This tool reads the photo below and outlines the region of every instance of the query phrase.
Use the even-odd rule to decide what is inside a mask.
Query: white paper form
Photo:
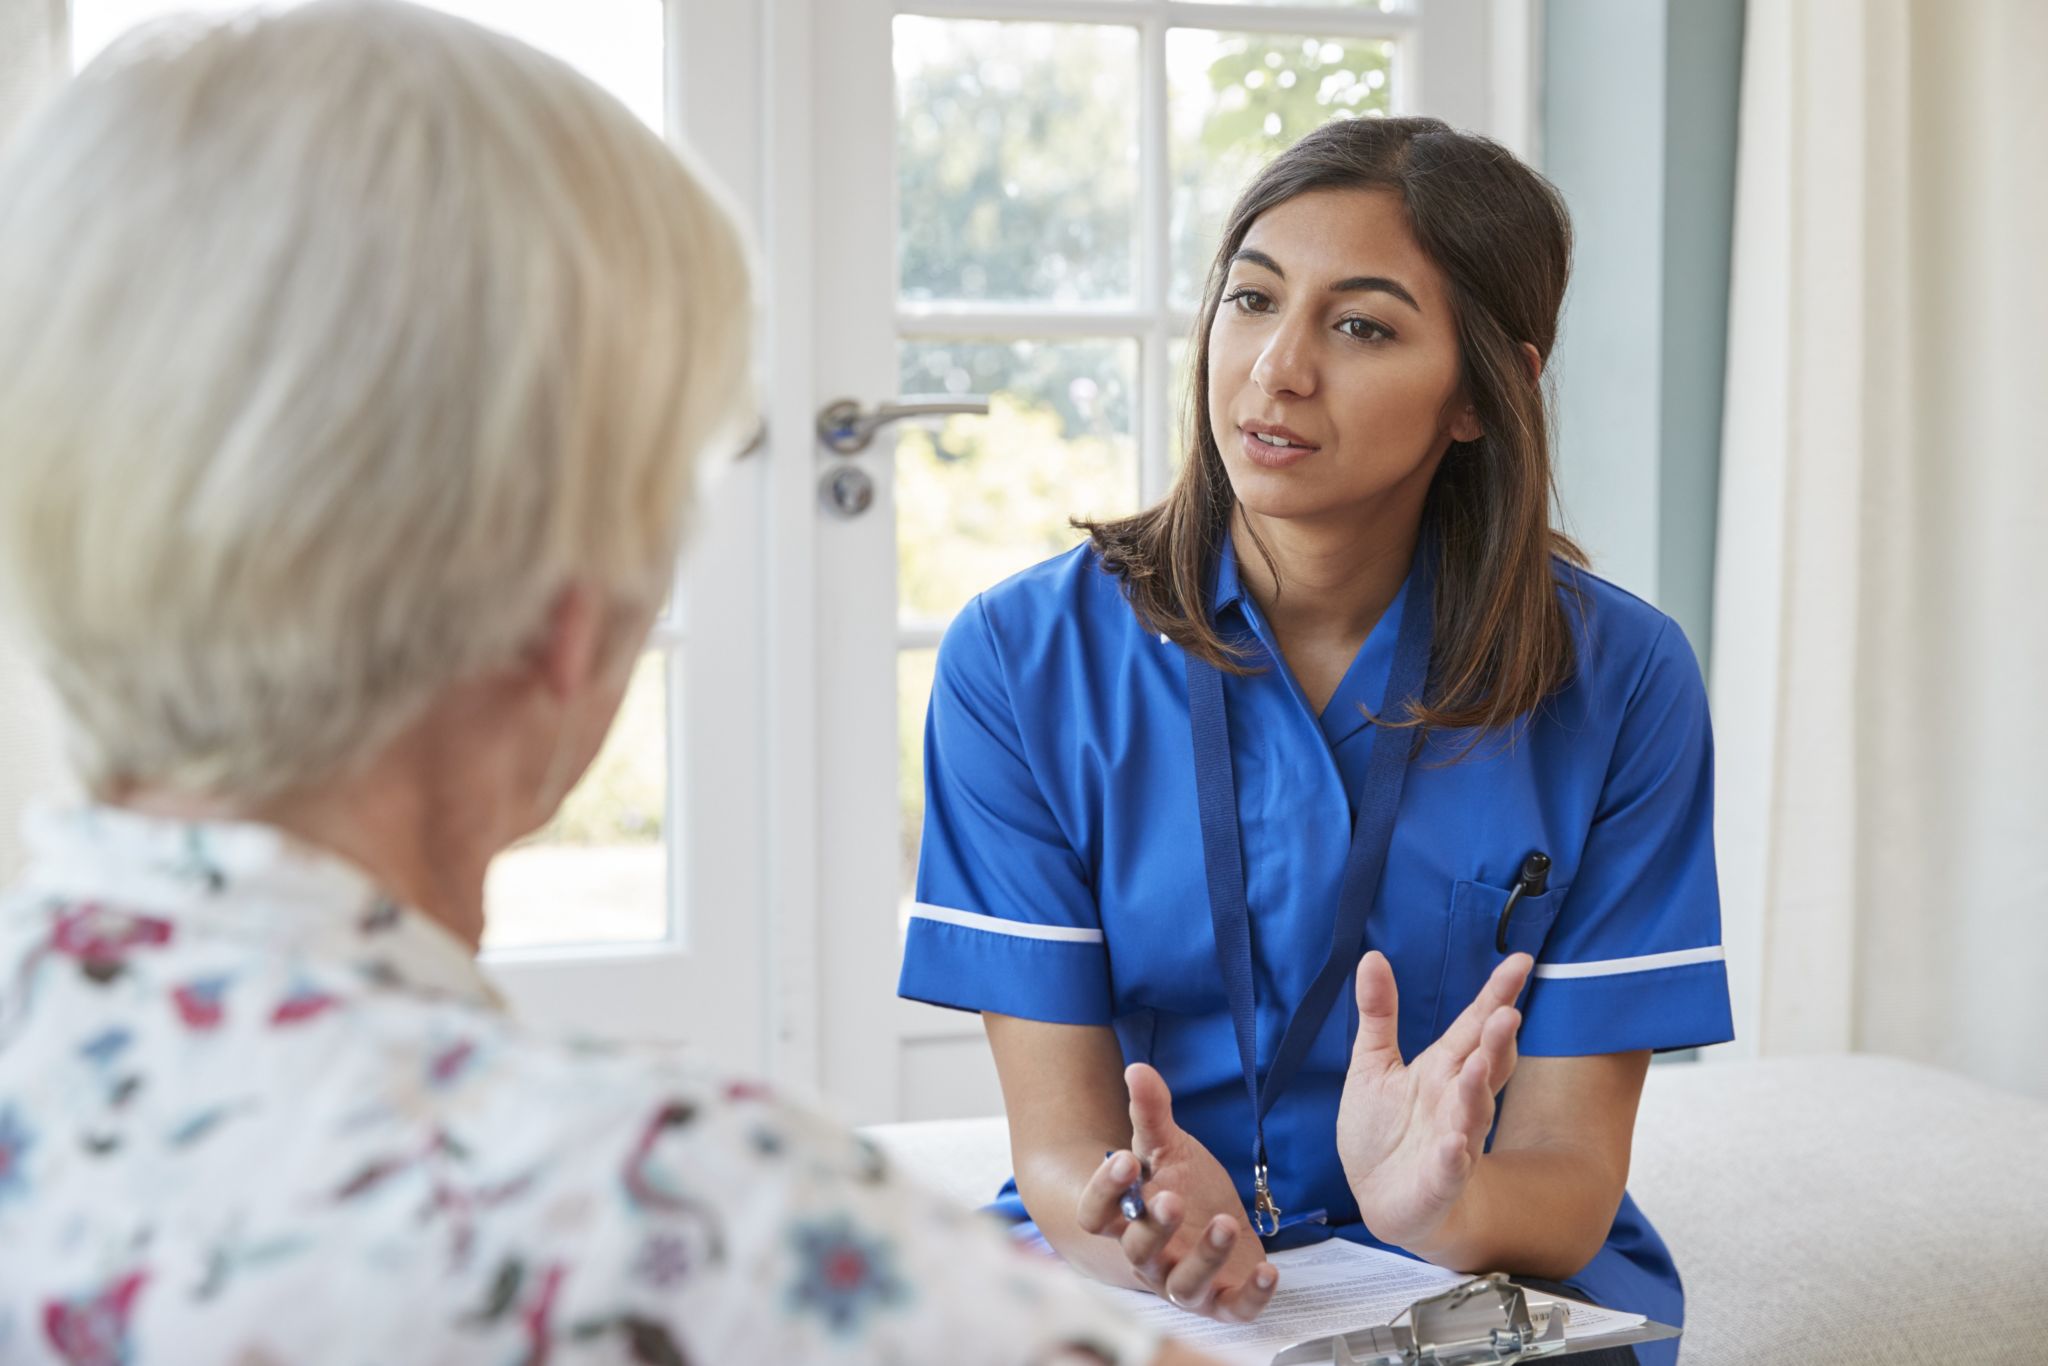
[[[1269,1258],[1280,1271],[1280,1287],[1258,1320],[1248,1325],[1222,1325],[1187,1313],[1148,1292],[1119,1290],[1108,1292],[1134,1317],[1228,1362],[1252,1366],[1266,1366],[1278,1352],[1302,1340],[1389,1323],[1415,1301],[1465,1281],[1469,1277],[1379,1249],[1339,1240],[1274,1254]],[[1566,1300],[1572,1310],[1567,1337],[1581,1339],[1640,1325],[1645,1319]],[[1532,1304],[1549,1302],[1550,1297],[1530,1293]]]
[[[1277,1352],[1302,1340],[1388,1322],[1415,1301],[1468,1279],[1445,1269],[1377,1249],[1334,1239],[1311,1246],[1272,1254],[1269,1258],[1280,1272],[1279,1288],[1258,1321],[1244,1325],[1224,1325],[1194,1316],[1145,1291],[1116,1291],[1119,1301],[1135,1318],[1228,1361],[1266,1366]]]

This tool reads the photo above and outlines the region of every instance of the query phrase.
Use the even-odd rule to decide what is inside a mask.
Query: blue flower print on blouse
[[[789,1294],[793,1309],[820,1315],[836,1334],[849,1335],[858,1331],[868,1313],[901,1305],[908,1297],[907,1287],[896,1275],[892,1251],[884,1239],[863,1237],[848,1218],[840,1216],[797,1226],[791,1234],[798,1253],[797,1279]]]

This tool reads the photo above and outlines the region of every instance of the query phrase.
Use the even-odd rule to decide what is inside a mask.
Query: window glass
[[[1136,340],[976,340],[918,339],[900,344],[901,391],[908,394],[978,395],[990,399],[991,415],[951,417],[939,425],[904,425],[897,429],[895,498],[900,616],[909,621],[943,622],[983,588],[1079,542],[1071,518],[1118,515],[1135,509],[1138,488],[1134,415],[1137,351]]]
[[[905,301],[1076,303],[1128,302],[1133,298],[1138,109],[1136,30],[1112,25],[967,21],[904,16],[895,20],[894,43],[898,122],[899,280]]]
[[[1395,44],[1381,39],[1340,39],[1182,28],[1169,31],[1167,42],[1171,185],[1171,292],[1176,304],[1189,308],[1198,303],[1231,204],[1268,160],[1311,130],[1334,117],[1385,116],[1390,110],[1390,78]]]

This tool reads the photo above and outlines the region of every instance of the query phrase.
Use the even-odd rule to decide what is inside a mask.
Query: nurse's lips
[[[1247,422],[1240,427],[1242,449],[1247,459],[1263,467],[1274,469],[1285,468],[1307,457],[1319,448],[1285,426],[1260,422]]]

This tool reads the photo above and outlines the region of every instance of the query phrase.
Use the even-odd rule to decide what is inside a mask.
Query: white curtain
[[[38,797],[60,793],[66,787],[54,707],[40,681],[28,667],[10,629],[0,622],[0,884],[10,879],[20,864],[19,816],[26,803]],[[5,142],[25,114],[62,78],[66,62],[66,0],[0,0],[0,144]]]
[[[2048,5],[2035,0],[1751,0],[1747,22],[1712,677],[1720,760],[1718,812],[1727,940],[1742,1052],[1877,1051],[1929,1061],[2034,1095],[2048,1096],[2048,156]]]

